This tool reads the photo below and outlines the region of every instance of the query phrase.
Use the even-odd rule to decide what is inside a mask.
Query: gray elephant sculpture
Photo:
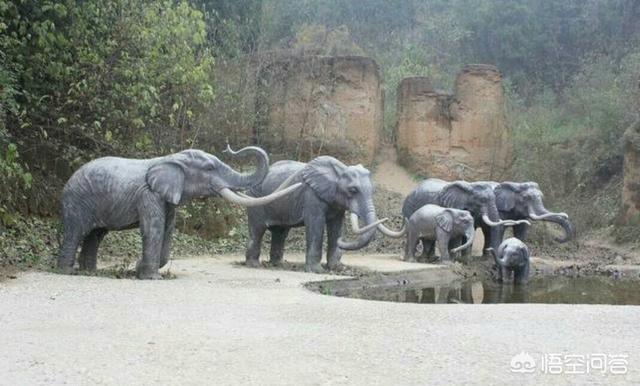
[[[435,205],[427,204],[415,211],[409,218],[406,225],[407,239],[404,260],[409,261],[415,261],[415,251],[419,240],[423,240],[423,247],[427,258],[433,256],[434,244],[438,247],[442,263],[448,264],[452,262],[449,252],[450,244],[461,245],[452,249],[451,253],[456,253],[471,247],[475,236],[474,219],[468,211],[451,208],[445,208]]]
[[[306,253],[305,270],[313,272],[322,272],[321,261],[325,225],[327,230],[327,261],[329,269],[335,269],[340,265],[341,250],[357,250],[369,244],[374,237],[376,228],[393,235],[393,231],[382,226],[383,219],[378,221],[373,203],[373,187],[371,183],[368,170],[361,165],[349,166],[330,156],[320,156],[307,163],[292,161],[282,161],[274,163],[263,182],[251,190],[250,194],[255,197],[266,195],[292,183],[302,183],[303,187],[283,200],[279,200],[260,207],[248,208],[249,239],[246,255],[246,264],[253,267],[258,266],[262,239],[267,229],[271,232],[270,264],[281,265],[286,236],[291,228],[304,226],[306,235]],[[341,239],[345,212],[351,212],[351,224],[354,231],[358,236],[357,240],[348,241]],[[358,220],[363,221],[364,227],[360,228]]]
[[[492,247],[488,249],[495,259],[498,270],[498,281],[503,282],[509,282],[511,279],[511,273],[513,272],[514,284],[526,284],[529,276],[530,262],[530,255],[528,247],[519,239],[512,237],[503,241],[496,252]]]
[[[461,181],[447,182],[441,179],[431,178],[422,182],[407,196],[403,204],[402,213],[404,218],[410,218],[415,211],[427,204],[433,204],[448,208],[455,208],[469,211],[474,220],[474,227],[482,229],[485,239],[484,251],[491,246],[497,249],[498,245],[490,245],[490,240],[496,240],[497,236],[491,237],[491,233],[496,231],[492,229],[501,226],[512,226],[521,223],[529,223],[525,220],[514,221],[501,219],[496,205],[496,199],[492,184],[485,182],[471,182]],[[423,248],[422,258],[426,257],[427,248]],[[427,241],[421,238],[424,247]]]
[[[258,159],[257,170],[252,174],[242,174],[235,171],[216,157],[203,151],[192,149],[166,156],[150,159],[130,159],[114,157],[99,158],[84,165],[74,173],[65,185],[62,196],[62,219],[64,231],[64,238],[58,257],[58,268],[67,274],[73,270],[78,244],[83,242],[79,260],[81,270],[95,270],[98,246],[108,231],[140,227],[143,240],[143,254],[136,267],[136,276],[141,279],[160,279],[158,270],[167,263],[170,251],[171,237],[174,229],[176,207],[192,198],[220,195],[230,201],[245,206],[263,205],[284,196],[301,187],[296,184],[265,197],[249,198],[236,194],[234,190],[247,189],[263,180],[269,169],[269,158],[262,149],[255,147],[246,147],[237,152],[227,149],[233,155],[255,154]]]
[[[545,221],[551,222],[560,225],[564,232],[563,238],[556,238],[556,241],[562,243],[569,241],[575,237],[575,231],[566,213],[558,212],[551,212],[546,209],[542,201],[543,195],[538,184],[534,182],[506,182],[498,183],[494,182],[493,184],[496,197],[496,204],[501,218],[512,220],[522,220]],[[513,231],[516,238],[524,241],[530,228],[530,224],[522,223],[514,226]],[[505,227],[499,227],[496,232],[498,244],[504,237]]]

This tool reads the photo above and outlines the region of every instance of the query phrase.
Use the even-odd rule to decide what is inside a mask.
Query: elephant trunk
[[[228,153],[234,156],[243,156],[252,153],[256,155],[258,162],[255,173],[240,173],[223,164],[222,168],[227,168],[222,172],[225,180],[231,189],[246,189],[256,185],[262,182],[266,176],[269,170],[269,158],[266,152],[261,148],[253,146],[244,147],[238,151],[233,151],[228,144],[228,146],[224,153]]]
[[[475,235],[475,229],[472,223],[466,230],[465,232],[465,236],[466,240],[464,244],[451,250],[452,253],[454,253],[465,250],[471,247],[473,243]]]
[[[376,217],[375,211],[371,203],[364,219],[365,223],[364,232],[361,232],[356,240],[352,241],[344,241],[341,236],[338,240],[338,245],[340,249],[347,250],[357,250],[366,247],[374,238],[376,231],[376,227],[380,224]],[[359,230],[361,228],[357,227],[353,230],[355,231]],[[353,220],[353,215],[351,217]],[[357,223],[357,217],[356,220]]]
[[[528,215],[532,220],[541,221],[546,221],[550,222],[555,223],[561,226],[564,232],[564,236],[560,238],[555,238],[555,242],[564,243],[569,241],[575,237],[575,232],[571,224],[568,219],[568,215],[562,212],[556,213],[547,211],[544,207],[538,206],[530,206]]]

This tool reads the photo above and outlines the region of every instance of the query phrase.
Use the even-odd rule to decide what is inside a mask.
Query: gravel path
[[[0,383],[6,385],[64,384],[83,385],[106,384],[210,384],[371,385],[406,384],[640,384],[640,338],[638,334],[639,306],[497,305],[428,305],[376,302],[331,297],[312,293],[301,287],[301,283],[330,276],[296,272],[245,268],[231,264],[240,256],[174,260],[171,269],[177,276],[175,280],[141,281],[28,272],[16,279],[0,283]],[[523,350],[538,359],[543,354],[629,354],[627,375],[548,375],[538,369],[532,374],[510,373],[510,359]],[[386,258],[345,255],[345,263],[392,270],[415,268],[420,266]]]

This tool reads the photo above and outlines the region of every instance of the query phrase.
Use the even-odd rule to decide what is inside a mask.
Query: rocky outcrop
[[[373,159],[383,122],[383,97],[378,66],[371,58],[352,56],[327,57],[323,56],[289,56],[282,58],[270,58],[267,64],[263,64],[257,76],[257,87],[255,100],[257,117],[254,132],[257,142],[268,147],[286,146],[296,151],[298,158],[309,158],[322,154],[332,154],[348,162],[370,163]]]
[[[640,224],[640,120],[627,129],[624,135],[624,174],[622,198],[622,209],[618,221],[619,225]]]
[[[427,78],[421,77],[406,78],[400,83],[397,94],[397,110],[396,143],[402,164],[414,171],[432,177],[437,177],[450,180],[461,179],[475,180],[492,179],[500,179],[512,162],[511,131],[505,123],[504,98],[500,73],[494,66],[474,64],[465,66],[457,78],[453,95],[435,90]]]

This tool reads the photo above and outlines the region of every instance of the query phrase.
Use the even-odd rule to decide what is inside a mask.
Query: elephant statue
[[[409,218],[406,225],[407,239],[404,261],[415,261],[415,252],[419,239],[423,240],[423,247],[427,258],[432,257],[435,243],[438,248],[442,262],[449,265],[452,261],[449,253],[450,241],[461,240],[453,244],[463,244],[451,250],[454,254],[472,246],[475,234],[474,220],[469,211],[452,208],[445,208],[436,205],[428,204],[415,211]]]
[[[330,156],[320,156],[307,163],[292,161],[281,161],[273,164],[263,182],[251,189],[250,195],[256,197],[267,195],[292,183],[302,183],[303,187],[284,200],[275,201],[267,205],[248,209],[249,240],[246,253],[246,265],[253,267],[258,266],[262,239],[266,229],[271,232],[270,264],[279,266],[282,261],[284,244],[290,228],[304,226],[306,235],[305,270],[312,272],[321,272],[322,248],[325,226],[327,231],[327,264],[329,269],[337,269],[340,263],[341,250],[356,250],[364,247],[372,241],[377,229],[391,234],[395,231],[388,229],[377,219],[373,201],[373,189],[368,170],[361,165],[349,166]],[[346,211],[350,212],[351,226],[358,237],[354,240],[343,240],[341,236]],[[360,229],[359,220],[365,225]]]
[[[461,181],[447,182],[441,179],[431,178],[420,183],[406,198],[403,204],[402,211],[403,217],[408,219],[417,210],[428,203],[448,208],[455,208],[469,211],[474,220],[474,227],[482,229],[485,239],[484,251],[490,246],[497,249],[498,245],[493,246],[488,242],[496,239],[491,237],[494,228],[501,226],[512,226],[521,223],[528,223],[528,220],[502,220],[497,209],[495,193],[491,184],[486,182],[471,182]],[[426,257],[426,240],[422,239],[423,243],[423,249],[422,258]]]
[[[494,256],[498,271],[498,282],[509,282],[511,279],[511,272],[513,272],[514,284],[526,284],[529,276],[530,254],[528,247],[523,242],[513,236],[503,241],[496,252],[493,248],[489,248],[489,252]]]
[[[253,174],[242,174],[235,171],[216,157],[201,150],[190,149],[166,156],[149,159],[130,159],[114,157],[99,158],[84,165],[74,173],[65,185],[62,195],[62,220],[64,232],[63,242],[57,258],[57,265],[62,272],[69,273],[73,270],[78,244],[83,242],[79,260],[80,268],[84,270],[95,270],[98,246],[108,231],[140,227],[143,241],[143,254],[136,266],[136,276],[141,279],[161,279],[158,270],[168,262],[172,234],[175,226],[176,207],[192,198],[219,195],[232,202],[246,206],[264,205],[299,189],[302,184],[296,184],[265,197],[251,198],[237,194],[234,190],[247,189],[263,180],[269,169],[269,158],[263,150],[257,147],[246,147],[235,153],[228,146],[227,151],[233,155],[256,154],[259,165]]]
[[[564,232],[563,238],[556,238],[557,242],[563,243],[568,241],[575,237],[575,231],[566,213],[557,212],[549,212],[544,206],[542,201],[543,195],[537,183],[533,182],[524,182],[520,183],[512,182],[505,182],[499,183],[495,182],[493,183],[496,200],[496,204],[501,218],[512,220],[522,220],[545,221],[551,222],[560,225]],[[513,231],[516,238],[524,241],[526,237],[531,224],[522,223],[514,226]],[[498,243],[504,238],[505,227],[498,227],[496,234]]]

